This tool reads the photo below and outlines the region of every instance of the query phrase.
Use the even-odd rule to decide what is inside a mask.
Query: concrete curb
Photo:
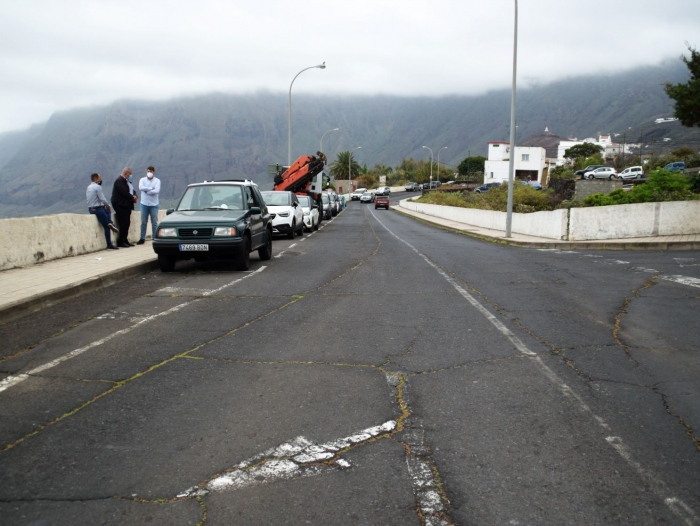
[[[403,209],[397,206],[390,206],[390,209],[405,216],[437,227],[446,230],[486,241],[522,248],[537,248],[571,250],[634,250],[681,251],[700,250],[700,242],[625,242],[624,240],[607,242],[593,241],[572,242],[568,241],[535,242],[506,240],[501,238],[450,227],[431,220],[429,216],[422,214],[418,216],[415,212]]]
[[[0,310],[0,324],[8,323],[21,317],[76,297],[108,287],[157,268],[158,264],[156,258],[148,261],[141,262],[116,270],[104,273],[94,277],[26,298],[4,306]]]

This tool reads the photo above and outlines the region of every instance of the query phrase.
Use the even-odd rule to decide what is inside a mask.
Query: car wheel
[[[615,175],[611,174],[608,179],[611,180],[613,180],[614,176]]]
[[[176,261],[174,257],[163,255],[158,255],[158,263],[159,267],[162,272],[171,272],[174,270]]]
[[[296,225],[296,221],[294,220],[292,224],[291,228],[287,235],[288,239],[295,239],[296,235],[297,228]]]
[[[594,176],[591,174],[590,174],[586,177],[590,180],[594,179]]]
[[[258,249],[258,254],[260,259],[266,261],[271,259],[272,255],[272,234],[271,229],[267,229],[265,236],[265,242],[263,246]]]
[[[303,236],[304,232],[304,227],[303,222],[302,222],[298,231],[298,234],[299,236]]]
[[[320,221],[320,217],[318,221],[316,221],[316,222],[313,226],[313,230],[316,231],[318,230]]]
[[[243,250],[241,254],[239,254],[235,264],[236,270],[241,271],[247,271],[250,266],[250,248],[251,244],[248,235],[244,236]]]

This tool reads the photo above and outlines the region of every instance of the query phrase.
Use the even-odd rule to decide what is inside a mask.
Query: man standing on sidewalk
[[[111,200],[112,205],[116,215],[120,233],[117,246],[123,248],[135,246],[128,242],[128,235],[130,224],[131,212],[133,211],[137,196],[130,188],[129,179],[132,173],[131,169],[127,167],[123,169],[122,174],[114,182]]]
[[[101,187],[102,183],[101,176],[97,173],[91,174],[91,184],[87,187],[86,196],[89,213],[95,215],[98,221],[103,227],[107,245],[107,249],[118,249],[111,242],[110,230],[119,235],[119,230],[111,221],[111,209],[104,195]]]
[[[161,184],[159,179],[154,176],[155,169],[152,165],[147,168],[147,176],[140,179],[139,184],[139,188],[141,195],[140,207],[141,215],[141,225],[140,238],[137,244],[144,244],[146,235],[148,220],[150,216],[151,224],[152,238],[155,237],[158,222],[159,200],[159,195]]]

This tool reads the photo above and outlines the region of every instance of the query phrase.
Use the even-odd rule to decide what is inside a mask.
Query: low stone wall
[[[400,201],[400,206],[410,210],[432,216],[489,229],[500,230],[505,230],[506,218],[506,213],[493,211],[428,204],[415,202],[408,198]],[[558,240],[565,240],[567,235],[568,210],[557,210],[549,212],[537,212],[525,214],[513,213],[512,232]]]
[[[591,195],[599,193],[608,194],[617,189],[622,188],[623,182],[619,180],[592,180],[575,180],[575,197],[579,199],[584,199]]]
[[[571,209],[569,236],[570,241],[619,239],[654,236],[696,234],[700,233],[700,201],[679,201],[675,202],[646,203]]]
[[[62,214],[23,218],[0,219],[0,246],[2,250],[0,256],[0,270],[26,266],[46,261],[98,251],[106,248],[103,228],[92,214]],[[134,243],[140,236],[140,211],[133,211],[128,239]],[[165,217],[165,210],[159,210],[159,220]],[[147,237],[150,237],[150,223],[147,230]]]

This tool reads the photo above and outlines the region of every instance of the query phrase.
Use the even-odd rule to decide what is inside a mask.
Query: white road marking
[[[669,276],[660,276],[660,279],[677,283],[689,286],[696,287],[700,288],[700,279],[696,278],[677,275],[673,275]]]
[[[417,249],[392,231],[370,211],[373,217],[387,232],[410,248],[447,280],[454,288],[493,323],[512,343],[519,342],[520,346],[516,345],[517,349],[524,354],[530,356],[532,361],[538,365],[548,379],[558,387],[565,396],[572,396],[579,404],[604,430],[609,431],[610,427],[603,418],[595,414],[588,404],[564,382],[559,378],[557,374],[542,361],[540,357],[530,350],[516,337],[510,338],[508,333],[512,334],[502,323],[453,279]],[[653,475],[635,460],[620,437],[607,437],[606,440],[632,469],[651,486],[656,494],[667,506],[672,512],[689,526],[698,523],[698,518],[694,511],[678,498],[668,495],[669,490],[665,482]],[[694,286],[700,286],[700,279],[688,278],[697,282]],[[501,326],[507,332],[502,331]]]
[[[40,366],[34,368],[25,373],[17,375],[11,375],[0,381],[0,393],[26,380],[32,375],[39,374],[105,343],[115,338],[129,333],[143,324],[179,311],[188,306],[200,301],[200,299],[195,299],[190,301],[185,302],[160,313],[144,317],[125,329],[120,330],[80,348],[71,351],[63,355]],[[209,296],[263,271],[267,266],[263,266],[259,269],[216,289],[206,291],[202,296]]]
[[[634,267],[633,270],[642,272],[651,273],[659,273],[659,271],[655,269],[650,269],[642,267]]]
[[[312,476],[338,469],[346,469],[352,466],[346,459],[339,459],[329,465],[319,463],[335,457],[338,452],[354,444],[360,443],[394,430],[398,423],[392,420],[380,425],[371,427],[348,436],[322,444],[316,444],[302,436],[265,451],[236,465],[234,469],[211,480],[201,489],[197,486],[187,489],[176,496],[179,498],[206,495],[207,493],[228,490],[235,490],[247,487],[270,483],[277,480]]]
[[[293,244],[288,247],[288,248],[292,248],[297,245],[297,243],[293,243]]]
[[[693,267],[700,266],[697,262],[697,258],[674,258],[674,259],[681,268],[684,267]]]
[[[277,254],[278,255],[273,256],[274,258],[278,258],[277,259],[282,257],[282,256],[285,252],[286,251],[282,251]]]

